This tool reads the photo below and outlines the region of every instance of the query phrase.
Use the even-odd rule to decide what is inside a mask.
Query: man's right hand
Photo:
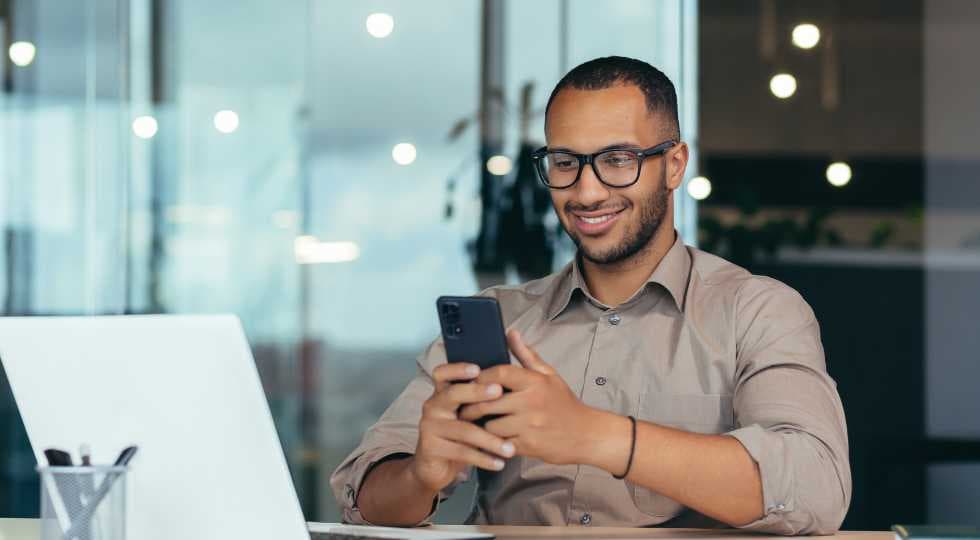
[[[469,466],[498,471],[505,467],[502,458],[508,458],[514,455],[514,445],[468,421],[459,420],[457,412],[462,405],[494,400],[502,395],[501,385],[476,383],[454,384],[475,379],[480,373],[479,367],[473,364],[461,363],[448,363],[437,366],[432,373],[435,389],[433,395],[423,404],[417,448],[409,468],[422,487],[433,492],[438,492],[450,484]]]
[[[432,511],[434,499],[442,489],[450,484],[470,465],[492,470],[501,470],[504,464],[501,457],[511,457],[514,453],[514,445],[467,421],[459,420],[457,412],[462,405],[495,400],[503,394],[499,384],[469,383],[480,374],[479,366],[463,363],[450,363],[437,366],[432,373],[435,388],[431,397],[423,404],[416,451],[413,457],[382,462],[372,469],[364,479],[355,503],[364,519],[377,525],[415,526]]]

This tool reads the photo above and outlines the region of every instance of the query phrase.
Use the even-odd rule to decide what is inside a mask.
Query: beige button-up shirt
[[[845,419],[835,384],[826,371],[818,324],[810,307],[796,291],[773,279],[754,275],[722,259],[683,244],[679,237],[645,284],[629,300],[616,307],[605,306],[590,295],[577,263],[572,262],[555,274],[522,285],[493,287],[480,294],[498,298],[506,327],[519,329],[525,341],[556,369],[585,404],[649,422],[698,433],[723,434],[737,438],[758,464],[762,480],[765,516],[743,528],[783,534],[828,533],[838,529],[850,502],[851,486]],[[513,457],[499,474],[480,471],[478,491],[469,523],[619,526],[713,526],[718,524],[649,489],[615,478],[608,472],[586,465],[552,465],[533,458]],[[430,372],[446,360],[443,342],[436,339],[418,359],[418,374],[334,473],[330,484],[348,522],[365,523],[354,503],[367,471],[387,455],[415,452],[422,403],[434,392]]]

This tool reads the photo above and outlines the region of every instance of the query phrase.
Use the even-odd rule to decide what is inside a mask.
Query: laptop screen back
[[[0,318],[0,356],[38,462],[44,464],[43,449],[56,446],[76,455],[80,444],[90,444],[94,463],[111,463],[123,447],[135,444],[140,448],[132,463],[128,489],[131,495],[128,518],[129,538],[153,540],[232,538],[236,540],[309,539],[280,443],[251,353],[238,319],[232,316],[111,316],[107,317],[52,317]]]

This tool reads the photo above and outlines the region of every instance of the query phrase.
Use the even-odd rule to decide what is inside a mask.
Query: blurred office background
[[[980,165],[980,77],[971,56],[980,48],[980,5],[970,1],[638,0],[416,0],[218,0],[0,0],[0,235],[0,298],[4,315],[59,315],[233,312],[244,322],[307,519],[334,522],[339,516],[327,484],[328,475],[413,374],[415,357],[438,332],[433,303],[439,294],[469,294],[488,284],[526,280],[562,266],[573,255],[526,163],[527,149],[543,144],[542,110],[552,87],[566,70],[589,58],[613,54],[639,57],[663,69],[678,86],[683,136],[695,152],[685,185],[676,194],[678,228],[687,241],[798,288],[813,306],[822,326],[830,372],[839,384],[849,422],[855,490],[845,528],[885,528],[896,522],[977,523],[980,515]],[[36,516],[38,489],[31,452],[9,390],[0,379],[0,516]],[[440,509],[439,521],[461,522],[470,502],[466,488]]]

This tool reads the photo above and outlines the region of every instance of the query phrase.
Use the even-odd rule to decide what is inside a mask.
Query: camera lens
[[[453,328],[453,333],[456,335],[461,335],[463,332],[463,327],[460,325],[455,325]]]

